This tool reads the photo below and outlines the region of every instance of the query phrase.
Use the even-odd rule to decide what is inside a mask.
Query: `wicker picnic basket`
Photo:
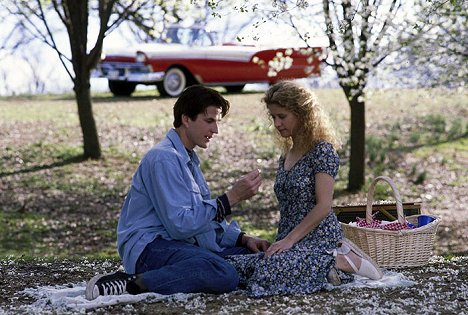
[[[405,217],[399,192],[391,179],[385,176],[380,176],[375,178],[371,184],[367,195],[366,218],[367,223],[371,223],[372,219],[372,209],[374,189],[377,181],[385,181],[391,186],[396,203],[398,222],[403,224],[407,221],[418,228],[401,230],[396,231],[362,227],[356,226],[341,222],[345,236],[357,245],[378,263],[380,267],[396,268],[422,266],[426,264],[431,256],[437,228],[441,220],[437,216],[429,215],[435,219],[428,224],[418,227],[418,219],[419,215]]]

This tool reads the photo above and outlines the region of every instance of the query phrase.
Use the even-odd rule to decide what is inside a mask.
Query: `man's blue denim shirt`
[[[179,240],[194,244],[218,253],[226,248],[234,247],[241,231],[237,223],[233,221],[229,224],[224,220],[220,222],[215,222],[217,204],[215,199],[211,199],[209,188],[201,171],[198,157],[194,151],[191,160],[188,153],[175,129],[171,129],[163,140],[147,152],[133,177],[131,186],[121,212],[117,228],[117,247],[125,269],[129,273],[135,273],[136,262],[146,245],[158,237],[168,240]],[[189,163],[194,163],[193,176],[189,167]]]

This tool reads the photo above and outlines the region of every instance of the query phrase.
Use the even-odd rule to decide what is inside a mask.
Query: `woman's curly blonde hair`
[[[298,119],[298,127],[299,125],[298,136],[294,144],[295,148],[305,153],[310,150],[321,141],[327,141],[337,150],[341,147],[341,143],[336,135],[334,130],[331,126],[328,117],[321,107],[312,91],[292,81],[280,81],[269,88],[266,92],[262,100],[266,105],[276,104],[295,114]],[[283,150],[285,155],[293,145],[291,137],[285,138],[281,137],[280,133],[276,131],[276,138]]]

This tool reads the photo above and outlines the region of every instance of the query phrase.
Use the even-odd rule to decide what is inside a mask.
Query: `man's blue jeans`
[[[235,247],[227,249],[220,253],[214,253],[208,250],[194,245],[179,241],[169,241],[158,238],[148,244],[140,256],[136,264],[136,274],[143,274],[143,280],[149,291],[162,294],[185,293],[224,293],[232,291],[237,287],[239,281],[239,277],[234,267],[223,259],[226,255],[247,254],[251,253],[248,249],[241,247]]]

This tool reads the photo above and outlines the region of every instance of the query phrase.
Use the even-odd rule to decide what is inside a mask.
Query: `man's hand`
[[[230,205],[233,206],[241,201],[245,200],[251,197],[256,194],[262,182],[262,178],[259,170],[254,170],[240,178],[226,194],[228,198]]]
[[[253,252],[261,252],[259,251],[265,252],[271,244],[266,240],[257,237],[251,236],[249,236],[244,234],[242,237],[242,245],[244,246]]]

